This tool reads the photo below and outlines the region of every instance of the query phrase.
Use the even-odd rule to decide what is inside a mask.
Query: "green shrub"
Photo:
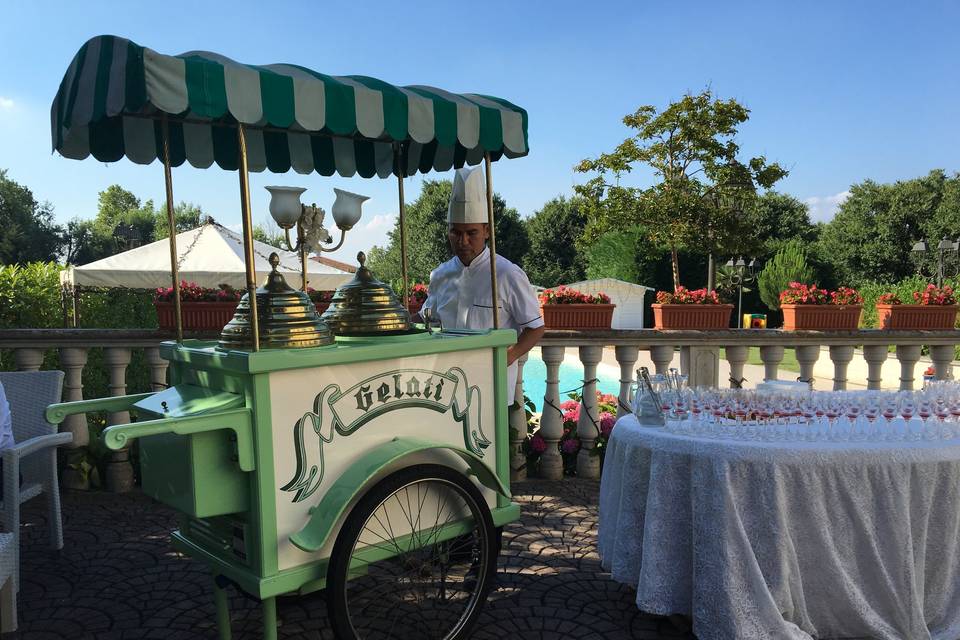
[[[779,310],[780,306],[779,297],[780,292],[786,289],[790,282],[800,282],[809,284],[813,279],[813,271],[807,262],[806,255],[801,243],[792,240],[780,250],[767,264],[758,277],[758,286],[761,298],[765,305],[772,310]]]

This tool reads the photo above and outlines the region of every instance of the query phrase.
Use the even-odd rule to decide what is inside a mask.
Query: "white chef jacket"
[[[0,383],[0,451],[13,447],[15,443],[12,430],[12,421],[9,406],[2,383]]]
[[[456,256],[436,268],[430,276],[428,297],[423,305],[423,309],[428,309],[439,318],[443,326],[449,328],[481,330],[493,328],[489,247],[484,249],[467,267]],[[497,279],[499,303],[499,319],[501,328],[514,329],[518,335],[526,328],[537,328],[544,325],[538,302],[527,276],[522,269],[502,256],[497,255]],[[519,365],[515,362],[508,367],[507,388],[508,404],[513,404]]]

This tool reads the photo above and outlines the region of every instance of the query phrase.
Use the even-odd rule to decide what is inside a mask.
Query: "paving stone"
[[[208,567],[170,548],[170,532],[177,527],[177,513],[136,491],[124,495],[67,491],[62,495],[65,547],[60,553],[48,549],[44,498],[29,501],[22,512],[21,589],[19,600],[20,629],[16,634],[5,635],[3,640],[73,640],[79,638],[101,640],[213,640],[218,637]],[[498,561],[497,590],[491,594],[474,633],[477,640],[504,640],[508,638],[564,640],[689,640],[695,637],[672,628],[667,619],[637,611],[634,590],[613,581],[601,567],[596,547],[598,482],[574,479],[553,482],[532,480],[513,484],[514,499],[522,506],[521,520],[504,528],[502,553]],[[321,594],[278,598],[279,640],[332,640],[325,601]],[[260,640],[263,629],[258,602],[229,590],[233,637],[237,640]]]

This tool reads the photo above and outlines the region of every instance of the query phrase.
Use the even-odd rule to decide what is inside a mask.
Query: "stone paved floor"
[[[123,495],[69,492],[64,495],[65,548],[56,554],[47,547],[43,497],[29,502],[23,516],[22,579],[19,607],[20,631],[3,639],[48,640],[92,638],[110,640],[141,638],[160,639],[216,639],[209,573],[203,565],[171,550],[168,534],[176,525],[175,513],[138,493]],[[598,483],[579,479],[560,482],[530,481],[514,485],[515,499],[522,504],[522,520],[506,528],[496,591],[492,593],[473,637],[481,640],[536,639],[688,639],[694,637],[677,631],[665,619],[643,614],[636,609],[633,590],[613,582],[601,568],[596,549]],[[327,626],[325,602],[320,594],[299,598],[282,598],[279,603],[280,639],[332,638]],[[231,590],[234,639],[255,640],[261,631],[259,605]]]

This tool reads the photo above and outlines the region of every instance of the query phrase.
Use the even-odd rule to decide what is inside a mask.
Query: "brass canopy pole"
[[[244,125],[239,122],[237,126],[239,154],[239,171],[242,223],[245,263],[246,279],[248,295],[252,344],[252,351],[258,352],[260,347],[259,332],[259,322],[256,295],[256,282],[255,265],[252,230],[247,152]]]
[[[407,248],[405,226],[405,213],[404,190],[401,146],[399,144],[395,146],[395,162],[397,170],[399,205],[399,218],[401,249],[401,272],[403,284],[403,304],[405,308],[409,308],[409,293],[410,285],[408,281],[408,263]]]
[[[165,116],[162,121],[164,171],[166,194],[166,204],[171,265],[171,272],[173,283],[173,290],[174,308],[176,320],[176,339],[178,343],[183,343],[183,333],[179,278],[178,255],[176,241],[176,225],[174,208],[169,148],[169,132],[168,121]]]
[[[494,329],[499,329],[499,302],[497,282],[496,263],[496,238],[494,220],[491,163],[489,152],[485,152],[484,156],[486,185],[486,194],[489,232],[491,284],[492,297],[491,301],[492,307]]]
[[[302,276],[302,291],[306,292],[308,288],[307,263],[307,257],[306,246],[304,242],[304,235],[301,223],[297,222],[298,236],[298,240],[300,247],[300,253]]]

